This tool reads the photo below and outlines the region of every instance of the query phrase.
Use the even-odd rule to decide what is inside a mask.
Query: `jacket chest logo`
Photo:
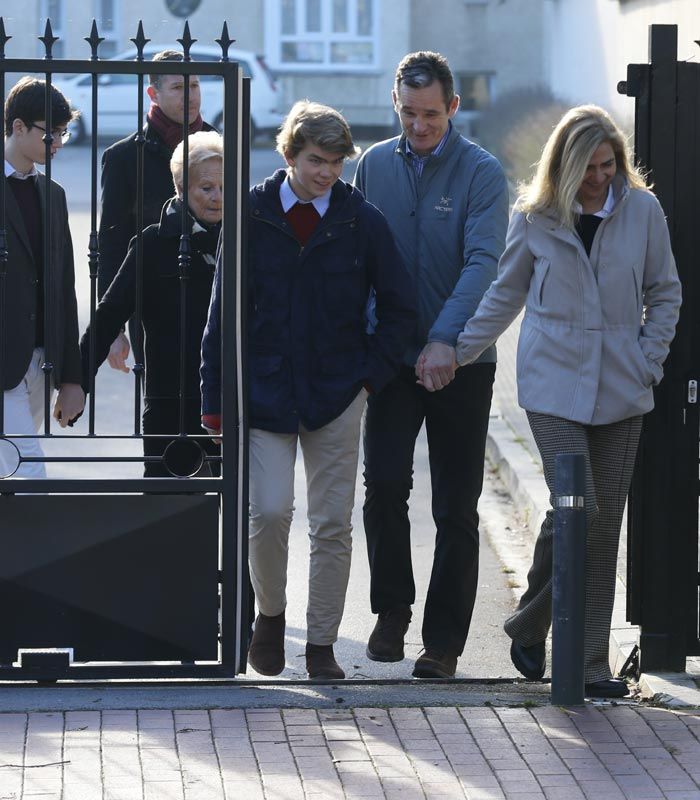
[[[441,196],[439,203],[434,206],[434,210],[445,214],[450,213],[454,210],[451,205],[452,201],[452,198],[448,196]]]

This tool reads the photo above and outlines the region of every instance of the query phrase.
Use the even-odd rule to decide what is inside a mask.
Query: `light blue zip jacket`
[[[466,322],[475,311],[484,293],[496,276],[498,260],[504,248],[508,217],[508,190],[503,170],[495,157],[463,137],[452,127],[441,154],[429,156],[419,179],[405,151],[405,136],[398,137],[375,144],[364,153],[357,167],[355,183],[369,201],[379,208],[386,217],[401,255],[416,285],[418,320],[403,362],[413,367],[426,342],[441,342],[454,346]],[[489,347],[478,361],[495,362],[495,347]]]
[[[671,249],[667,225],[660,204],[652,192],[629,188],[624,178],[618,176],[612,181],[616,207],[598,226],[589,258],[578,235],[547,214],[513,212],[498,276],[458,340],[457,359],[460,364],[470,363],[504,331],[525,305],[517,352],[518,403],[525,409],[587,424],[608,424],[651,411],[654,403],[652,387],[662,379],[664,363],[679,315],[681,289]]]

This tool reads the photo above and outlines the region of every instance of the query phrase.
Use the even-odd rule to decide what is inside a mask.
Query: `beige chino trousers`
[[[361,419],[366,404],[367,392],[363,388],[347,409],[338,417],[320,429],[308,432],[301,424],[297,434],[283,434],[254,429],[250,430],[250,486],[249,567],[259,611],[266,616],[277,616],[286,608],[286,594],[289,534],[294,508],[294,478],[297,444],[301,445],[306,475],[310,548],[309,585],[307,609],[307,641],[312,644],[327,645],[335,643],[343,613],[351,560],[352,540],[351,514],[353,509],[358,460]]]

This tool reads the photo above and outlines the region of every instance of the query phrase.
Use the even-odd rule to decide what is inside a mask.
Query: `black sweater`
[[[174,198],[164,206],[160,224],[147,227],[143,234],[142,315],[145,338],[145,397],[149,399],[177,398],[179,390],[180,289],[178,258],[181,229],[181,202]],[[187,280],[186,375],[186,396],[192,400],[200,397],[199,381],[200,347],[208,311],[220,224],[205,231],[196,223],[191,238],[191,261]],[[136,237],[131,242],[124,262],[96,309],[95,323],[96,345],[95,373],[108,354],[110,346],[126,321],[135,314],[136,260]],[[89,373],[89,338],[92,330],[88,327],[80,343],[85,387]]]

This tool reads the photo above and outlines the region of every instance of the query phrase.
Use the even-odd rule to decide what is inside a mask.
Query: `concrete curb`
[[[486,450],[487,459],[496,470],[525,522],[524,529],[533,547],[541,522],[549,505],[549,495],[542,476],[541,463],[532,456],[504,417],[496,414],[490,418]],[[639,687],[643,699],[670,708],[700,707],[700,660],[688,658],[688,673],[644,673],[640,676]],[[639,629],[626,621],[626,588],[618,571],[611,634],[610,655],[612,671],[617,674],[638,641]],[[506,537],[496,535],[490,537],[492,546],[505,566],[523,572],[513,563],[513,556]]]

